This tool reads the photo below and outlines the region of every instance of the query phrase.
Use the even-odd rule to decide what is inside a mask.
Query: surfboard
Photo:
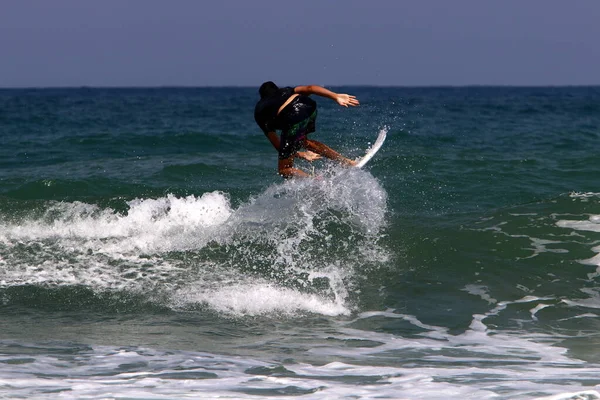
[[[379,134],[374,144],[369,148],[364,156],[358,160],[357,159],[358,163],[354,166],[357,168],[362,168],[379,150],[383,144],[385,140],[387,135],[387,129],[382,129]]]

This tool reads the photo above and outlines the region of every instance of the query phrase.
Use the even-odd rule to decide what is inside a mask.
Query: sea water
[[[253,120],[257,88],[39,89],[0,89],[0,397],[46,399],[318,398],[469,399],[600,399],[600,87],[549,88],[471,87],[459,88],[395,88],[350,87],[333,89],[353,94],[361,101],[360,107],[346,109],[317,97],[320,110],[314,137],[350,157],[359,157],[383,129],[389,134],[385,145],[364,169],[347,169],[327,161],[296,164],[316,178],[285,181],[277,175],[277,154]]]

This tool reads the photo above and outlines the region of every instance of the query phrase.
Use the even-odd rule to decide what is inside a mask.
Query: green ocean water
[[[600,224],[600,87],[513,88],[509,87],[415,88],[346,87],[333,89],[357,95],[362,105],[348,110],[320,97],[316,138],[350,157],[360,157],[382,129],[389,135],[383,147],[364,169],[345,169],[326,161],[298,165],[321,178],[285,181],[276,175],[277,155],[252,118],[257,88],[0,89],[0,394],[10,398],[339,398],[466,399],[600,398],[599,308]]]

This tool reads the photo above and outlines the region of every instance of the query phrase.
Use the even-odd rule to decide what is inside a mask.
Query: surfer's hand
[[[347,107],[350,106],[356,106],[360,104],[356,97],[351,95],[345,94],[337,94],[335,99],[337,103],[341,106]]]
[[[304,152],[298,152],[296,153],[297,157],[304,159],[308,161],[312,161],[320,159],[321,157],[320,155],[311,151],[306,151]]]

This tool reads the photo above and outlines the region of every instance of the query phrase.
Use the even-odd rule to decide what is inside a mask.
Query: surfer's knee
[[[284,162],[287,160],[280,160],[278,167],[278,171],[279,175],[287,179],[294,177],[308,177],[309,175],[302,171],[298,169],[293,167],[293,161],[289,162]]]
[[[288,178],[292,176],[293,174],[294,157],[292,156],[290,157],[284,158],[280,158],[278,164],[278,171],[279,175],[284,176],[282,177]]]
[[[283,178],[288,179],[294,176],[293,173],[293,168],[279,168],[278,170],[278,174],[283,177]]]

